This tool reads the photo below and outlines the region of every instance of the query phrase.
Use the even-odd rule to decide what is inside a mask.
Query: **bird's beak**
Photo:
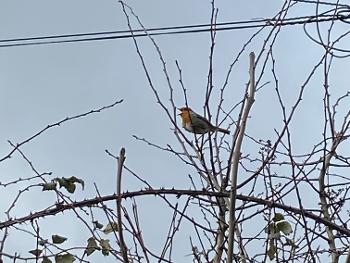
[[[180,111],[182,110],[180,108],[176,108]],[[178,115],[177,113],[178,116],[181,115],[181,111]]]

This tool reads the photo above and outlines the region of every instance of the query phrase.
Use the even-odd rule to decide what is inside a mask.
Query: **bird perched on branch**
[[[210,132],[218,131],[226,134],[230,134],[230,131],[213,125],[205,118],[198,114],[194,112],[191,108],[187,107],[183,107],[178,109],[182,112],[178,115],[180,115],[182,119],[182,125],[184,129],[190,132],[197,134],[204,134]]]

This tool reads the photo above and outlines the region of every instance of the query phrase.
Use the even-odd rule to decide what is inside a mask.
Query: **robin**
[[[230,134],[230,131],[213,125],[205,118],[198,114],[194,112],[191,108],[187,107],[183,107],[178,109],[182,112],[178,115],[180,115],[182,119],[182,125],[184,129],[190,132],[197,134],[204,134],[210,132],[218,131],[226,134]]]

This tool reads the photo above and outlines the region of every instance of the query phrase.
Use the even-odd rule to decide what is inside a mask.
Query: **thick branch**
[[[340,142],[342,137],[341,134],[335,138],[332,144],[332,146],[330,152],[325,156],[323,166],[320,172],[319,179],[319,191],[320,201],[322,213],[325,219],[330,220],[331,220],[331,217],[328,208],[328,202],[326,197],[325,184],[325,179],[327,172],[329,168],[332,157],[336,154],[336,149]],[[332,263],[334,263],[338,262],[339,258],[339,254],[336,248],[335,239],[332,228],[328,226],[326,228],[327,235],[329,240],[329,244],[331,251],[332,259]]]
[[[255,86],[255,55],[252,51],[250,54],[250,67],[249,71],[250,75],[249,87],[243,111],[242,119],[234,149],[231,160],[231,176],[230,174],[231,182],[230,200],[229,215],[229,219],[228,252],[228,257],[227,262],[229,263],[233,262],[233,253],[234,233],[236,225],[235,214],[236,197],[237,181],[238,170],[239,162],[241,154],[241,147],[243,140],[247,121],[249,113],[251,107],[254,102]],[[244,255],[241,255],[244,260]]]
[[[8,220],[4,222],[0,223],[0,230],[12,226],[30,221],[38,218],[42,218],[46,216],[55,215],[61,212],[75,208],[95,206],[100,203],[116,200],[119,198],[124,199],[141,196],[168,195],[174,195],[178,197],[183,195],[197,197],[201,196],[214,197],[229,197],[229,193],[221,192],[215,192],[200,190],[187,190],[165,189],[147,189],[138,191],[122,193],[119,197],[115,194],[100,197],[96,197],[92,199],[86,199],[82,201],[74,202],[67,204],[57,204],[55,208],[47,209],[32,213],[26,216],[15,219]],[[264,199],[237,194],[236,198],[242,201],[255,203],[266,206],[269,208],[277,208],[299,215],[303,213],[306,217],[335,230],[340,234],[350,237],[350,230],[336,224],[311,212]]]
[[[121,252],[123,259],[125,263],[128,263],[129,261],[127,253],[127,248],[124,239],[123,234],[122,215],[122,211],[121,213],[122,208],[121,201],[122,201],[121,194],[121,186],[122,174],[123,164],[125,160],[125,148],[120,149],[120,154],[118,160],[117,181],[117,197],[118,195],[117,202],[117,209],[118,229],[118,233]]]

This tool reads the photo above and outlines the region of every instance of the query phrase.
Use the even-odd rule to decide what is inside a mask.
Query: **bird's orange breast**
[[[190,123],[191,121],[190,114],[188,110],[183,110],[180,114],[181,118],[182,116],[182,121],[185,123]]]

